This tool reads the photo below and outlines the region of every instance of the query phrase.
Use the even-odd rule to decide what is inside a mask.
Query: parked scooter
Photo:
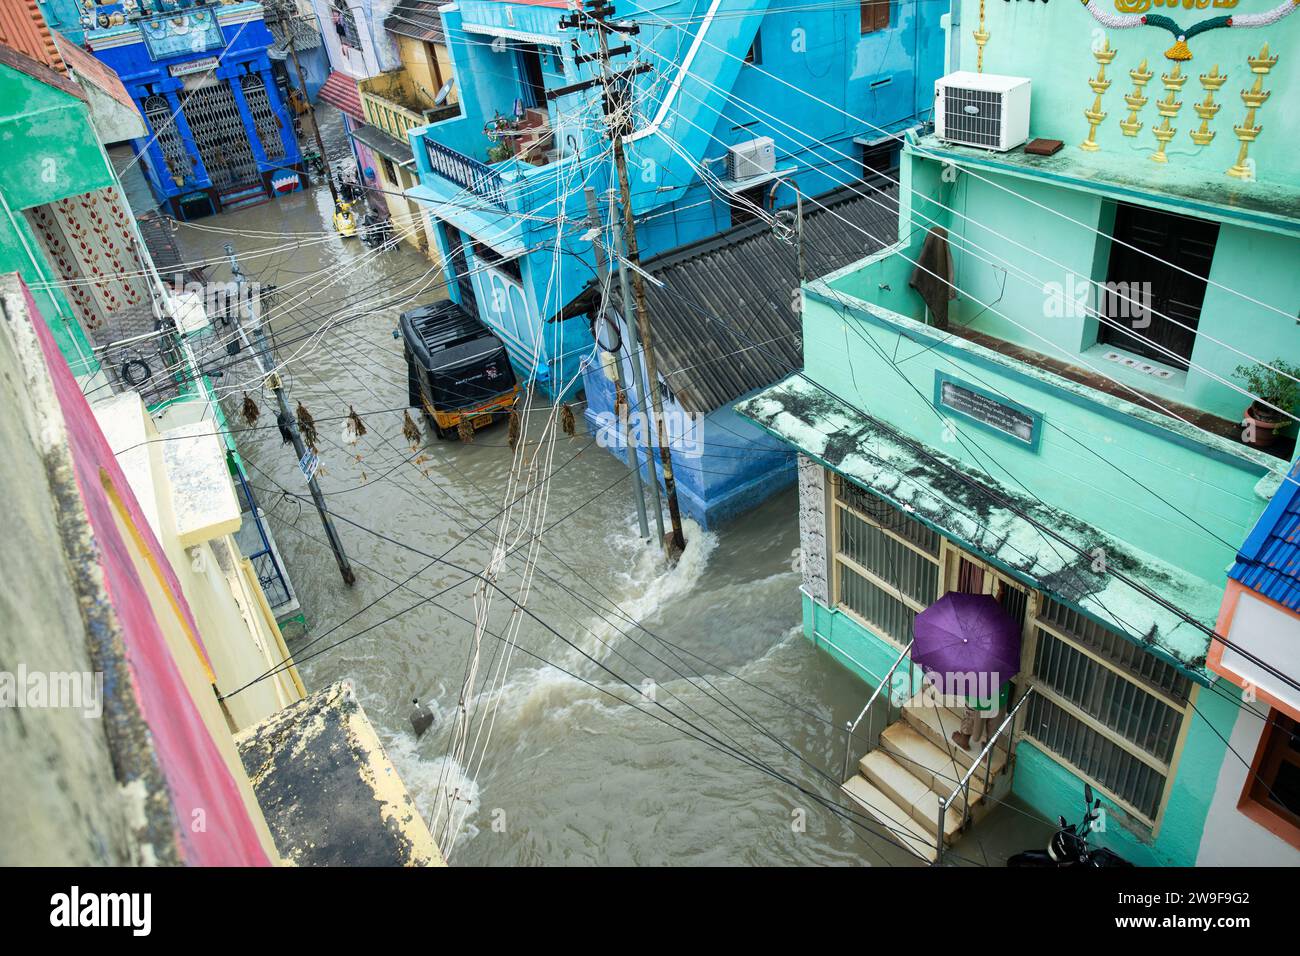
[[[1030,850],[1012,856],[1007,863],[1007,867],[1130,867],[1134,865],[1106,848],[1090,848],[1087,839],[1095,821],[1100,818],[1101,798],[1094,799],[1090,785],[1084,784],[1085,816],[1079,825],[1068,824],[1063,816],[1058,817],[1059,828],[1050,841],[1046,850]]]

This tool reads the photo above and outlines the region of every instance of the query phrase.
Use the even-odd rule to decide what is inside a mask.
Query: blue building
[[[631,78],[632,131],[625,139],[642,260],[689,256],[693,245],[712,242],[714,252],[731,242],[727,232],[793,204],[796,196],[819,197],[894,164],[897,150],[892,134],[927,120],[944,59],[946,0],[815,7],[789,0],[680,0],[667,4],[619,3],[616,16],[637,28],[614,37],[614,68],[640,67]],[[611,222],[610,194],[615,185],[601,91],[573,87],[599,74],[594,37],[578,29],[561,29],[562,5],[469,0],[441,10],[461,115],[410,131],[420,185],[407,193],[426,206],[453,296],[502,335],[520,372],[550,395],[586,392],[588,422],[596,425],[612,416],[614,392],[607,368],[594,361],[591,314],[580,297],[594,276],[595,256],[583,191],[594,189],[603,221]],[[722,428],[730,463],[699,456],[700,472],[683,480],[684,509],[711,524],[794,479],[788,458],[754,446],[753,429],[737,422]],[[764,287],[758,297],[782,301],[782,334],[797,338],[795,253],[786,243],[780,291]],[[743,375],[757,388],[777,378],[780,370],[755,368]],[[718,295],[740,295],[726,270],[716,271]],[[708,416],[722,407],[700,397],[696,412]]]
[[[315,101],[330,72],[330,63],[316,17],[300,14],[295,0],[268,0],[263,3],[265,23],[276,40],[269,52],[278,77],[282,76],[287,87],[302,91],[301,111],[305,111],[305,103]],[[300,84],[298,73],[299,69],[303,76]]]
[[[276,41],[264,23],[263,7],[256,3],[207,4],[156,0],[136,5],[135,12],[124,13],[121,5],[100,6],[96,11],[96,27],[87,31],[84,38],[92,53],[119,75],[149,127],[149,135],[134,143],[153,194],[176,218],[189,219],[261,202],[301,188],[306,180],[293,120],[275,75],[269,51]]]
[[[38,6],[50,30],[67,37],[77,44],[83,43],[86,24],[90,17],[90,12],[77,0],[38,0]]]

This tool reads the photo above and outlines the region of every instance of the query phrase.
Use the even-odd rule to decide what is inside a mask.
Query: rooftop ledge
[[[829,394],[798,372],[735,406],[737,411],[828,468],[876,494],[1024,582],[1078,608],[1203,683],[1210,681],[1204,666],[1210,635],[1110,573],[1092,571],[1092,549],[1104,548],[1109,568],[1137,581],[1206,627],[1213,628],[1223,589],[1194,576],[1018,491],[933,449],[922,450],[899,438],[885,425]],[[1081,551],[1082,555],[1035,527],[1047,528]]]
[[[947,143],[932,134],[917,138],[908,135],[905,151],[912,155],[952,163],[959,167],[988,170],[1155,205],[1186,214],[1190,210],[1212,219],[1244,222],[1253,226],[1290,234],[1300,234],[1300,186],[1293,182],[1245,182],[1178,162],[1176,155],[1165,165],[1144,162],[1145,152],[1106,150],[1086,152],[1069,143],[1051,157],[1027,154],[1022,146],[1004,153]]]

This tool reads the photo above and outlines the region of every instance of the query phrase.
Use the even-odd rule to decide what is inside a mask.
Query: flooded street
[[[587,436],[578,406],[576,436],[542,432],[551,408],[535,399],[524,430],[523,462],[541,454],[536,474],[523,473],[515,498],[537,477],[552,473],[547,497],[534,493],[512,509],[516,534],[526,505],[545,510],[527,518],[544,526],[524,614],[511,607],[521,596],[527,541],[502,561],[481,646],[464,762],[448,757],[475,631],[477,578],[492,557],[513,460],[504,423],[485,430],[472,444],[437,441],[421,421],[424,447],[413,450],[402,433],[407,381],[400,343],[393,338],[399,311],[444,297],[436,267],[407,245],[382,253],[332,234],[329,191],[317,190],[178,227],[184,258],[207,260],[211,279],[224,282],[223,243],[233,242],[248,279],[278,286],[272,326],[291,401],[304,404],[319,424],[322,487],[357,575],[355,588],[344,587],[310,502],[283,494],[307,492],[293,454],[271,426],[243,433],[239,443],[309,622],[309,634],[291,644],[309,690],[350,679],[424,816],[455,864],[788,864],[913,865],[913,858],[872,831],[837,791],[845,724],[865,702],[867,689],[800,636],[797,501],[793,487],[716,533],[689,527],[687,555],[669,572],[638,538],[628,470]],[[1001,816],[1015,827],[1024,815],[1003,807],[977,833],[987,848],[966,839],[957,850],[978,860],[993,858]],[[417,742],[408,721],[413,698],[431,703],[437,723]],[[349,408],[361,415],[367,434],[351,446],[342,431]],[[273,421],[274,399],[250,388],[266,424]],[[244,383],[218,382],[233,409]],[[793,785],[842,807],[841,817]],[[513,654],[498,638],[518,627]]]

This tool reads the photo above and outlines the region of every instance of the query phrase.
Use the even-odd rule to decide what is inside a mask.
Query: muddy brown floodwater
[[[442,297],[438,272],[407,245],[381,254],[331,233],[329,192],[319,189],[179,227],[178,237],[187,259],[210,259],[213,280],[226,280],[222,245],[232,241],[249,278],[277,285],[281,310],[272,320],[288,389],[321,423],[322,485],[338,526],[359,578],[353,589],[342,584],[313,509],[279,490],[305,491],[294,457],[271,428],[241,437],[241,447],[310,624],[310,633],[292,645],[309,690],[343,678],[351,680],[417,804],[455,864],[793,864],[912,865],[909,854],[841,817],[788,783],[735,757],[738,750],[857,817],[856,807],[837,792],[844,724],[864,703],[869,690],[799,635],[797,499],[792,488],[715,533],[690,528],[687,554],[670,572],[638,538],[627,470],[582,431],[555,442],[544,533],[534,578],[512,655],[493,636],[483,636],[470,740],[478,743],[462,766],[447,757],[474,631],[476,579],[490,559],[512,461],[504,425],[485,430],[472,445],[426,438],[416,457],[401,434],[406,380],[400,345],[392,336],[400,310]],[[1043,842],[1044,830],[1015,808],[1000,808],[960,845],[960,854],[981,862]],[[417,741],[407,721],[413,697],[429,703],[437,718],[434,728]],[[518,595],[524,550],[506,558],[497,581],[505,594]],[[351,406],[361,415],[368,433],[353,446],[345,442],[340,419]],[[497,593],[488,630],[499,633],[510,625],[513,608]],[[546,405],[529,417],[527,455],[534,455]],[[715,736],[715,747],[688,737]],[[219,384],[237,395],[239,382]]]

